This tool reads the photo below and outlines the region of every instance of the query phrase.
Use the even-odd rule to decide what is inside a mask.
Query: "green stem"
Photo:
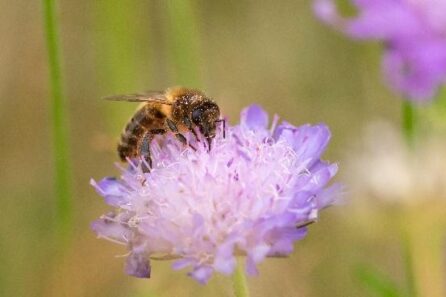
[[[43,0],[43,16],[45,28],[46,42],[48,54],[48,58],[49,76],[51,92],[51,105],[53,146],[55,173],[56,214],[57,232],[64,236],[69,232],[72,218],[71,205],[71,175],[69,157],[69,149],[68,140],[69,132],[67,120],[66,103],[63,93],[59,49],[58,26],[56,16],[55,0]]]
[[[150,86],[151,78],[151,71],[147,71],[153,69],[151,48],[149,46],[151,40],[146,26],[142,26],[135,17],[139,12],[148,9],[143,3],[145,1],[120,1],[101,0],[97,1],[92,1],[92,8],[96,16],[94,20],[96,34],[95,38],[97,46],[95,48],[97,56],[97,71],[106,89],[100,89],[101,96],[134,92],[149,89],[157,89],[157,87]],[[123,125],[128,119],[129,115],[133,113],[136,106],[132,104],[107,103],[109,104],[103,104],[106,114],[105,119],[109,133],[114,134],[121,130]],[[145,83],[143,87],[139,86],[141,82]]]
[[[404,260],[406,269],[407,297],[425,296],[434,297],[444,297],[444,272],[443,249],[444,232],[446,221],[444,218],[444,203],[439,202],[435,204],[429,203],[413,205],[404,209],[401,221],[401,225],[404,256]]]
[[[409,145],[411,146],[413,145],[415,141],[416,127],[416,113],[415,108],[411,102],[407,100],[403,100],[402,105],[402,127],[403,133]]]
[[[173,1],[175,0],[166,0],[166,7],[169,20],[169,35],[168,33],[170,59],[173,64],[173,77],[176,84],[193,87],[201,87],[201,83],[199,61],[199,45],[200,41],[198,29],[197,19],[195,15],[197,13],[191,0]]]
[[[435,124],[439,124],[440,128],[444,129],[446,126],[446,86],[443,86],[438,93],[437,97],[435,98],[434,99],[433,103],[430,107],[430,111],[429,114],[431,118],[429,119]]]
[[[240,261],[238,261],[238,264],[235,272],[233,276],[233,283],[234,293],[236,297],[249,297],[249,292],[247,283],[244,271]]]
[[[411,243],[411,239],[404,225],[401,228],[401,245],[406,281],[407,297],[415,297],[417,296],[415,283],[412,247]],[[415,110],[413,104],[409,101],[403,99],[402,108],[402,125],[403,133],[409,146],[411,147],[414,145],[415,137]],[[403,215],[403,222],[406,219]]]
[[[404,265],[406,279],[407,297],[417,297],[416,289],[414,271],[412,246],[410,237],[407,233],[407,231],[403,230],[401,238],[402,242],[401,241],[402,247],[402,253]]]

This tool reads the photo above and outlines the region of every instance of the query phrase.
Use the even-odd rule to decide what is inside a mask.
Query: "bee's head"
[[[216,131],[216,123],[218,122],[220,115],[219,107],[216,103],[210,100],[205,100],[195,107],[192,111],[191,117],[194,124],[198,127],[200,132],[206,139],[208,143],[210,149],[212,139],[215,137]]]

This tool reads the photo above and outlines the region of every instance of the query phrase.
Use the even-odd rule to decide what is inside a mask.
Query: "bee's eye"
[[[194,111],[193,109],[192,116],[192,121],[196,124],[200,122],[202,114],[202,110],[200,109],[195,109]]]

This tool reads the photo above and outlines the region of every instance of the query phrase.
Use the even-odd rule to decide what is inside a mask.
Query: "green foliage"
[[[355,277],[359,280],[366,290],[375,295],[370,296],[389,297],[403,297],[399,288],[397,284],[388,277],[372,267],[367,265],[358,265],[355,270]]]

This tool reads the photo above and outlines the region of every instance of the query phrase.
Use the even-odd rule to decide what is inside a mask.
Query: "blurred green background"
[[[54,237],[55,200],[47,57],[40,1],[1,1],[0,35],[1,39],[0,64],[0,153],[1,208],[0,225],[0,296],[130,296],[232,296],[231,279],[216,274],[207,286],[201,286],[181,272],[171,271],[169,262],[154,262],[150,281],[128,277],[123,272],[124,258],[114,257],[126,253],[125,249],[104,240],[98,240],[90,229],[90,223],[109,209],[89,184],[90,179],[117,174],[115,144],[121,130],[136,106],[128,103],[113,103],[100,100],[102,96],[146,90],[162,90],[169,86],[180,85],[200,88],[217,101],[232,123],[236,123],[241,109],[250,103],[258,103],[294,124],[326,122],[330,127],[334,137],[324,158],[340,163],[340,174],[337,179],[345,183],[343,165],[360,137],[365,122],[382,117],[398,124],[400,103],[385,87],[380,76],[379,45],[354,43],[319,23],[313,16],[310,1],[256,1],[240,0],[214,1],[196,0],[172,1],[62,0],[58,2],[64,91],[67,99],[73,183],[74,231],[63,252],[58,249]],[[366,262],[398,282],[404,282],[403,263],[398,238],[394,235],[392,210],[379,206],[370,214],[359,216],[349,202],[345,206],[331,208],[323,212],[319,223],[311,226],[309,236],[296,244],[294,254],[288,259],[268,259],[260,265],[260,276],[249,278],[251,296],[371,296],[362,283],[357,269]],[[348,202],[358,197],[347,197]]]

